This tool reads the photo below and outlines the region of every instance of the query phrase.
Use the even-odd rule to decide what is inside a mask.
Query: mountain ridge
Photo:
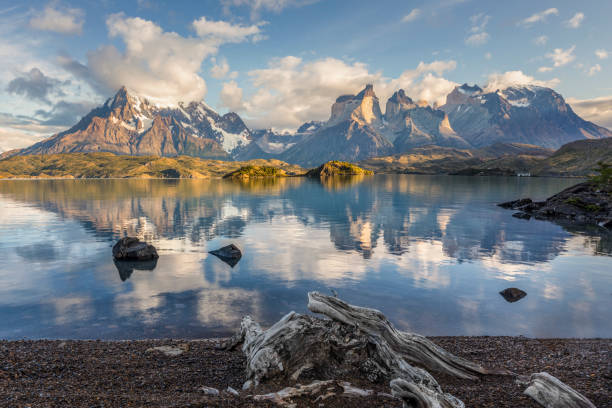
[[[423,101],[414,101],[400,88],[386,101],[384,115],[372,85],[368,84],[357,94],[339,96],[331,106],[328,121],[307,121],[294,133],[279,134],[271,130],[250,130],[237,113],[231,112],[221,115],[202,102],[179,103],[172,106],[161,106],[130,94],[124,86],[103,105],[95,108],[72,127],[26,148],[2,153],[0,159],[15,155],[102,152],[130,155],[154,155],[173,157],[181,155],[224,160],[277,159],[306,166],[315,166],[328,160],[361,161],[373,157],[399,154],[427,146],[463,149],[489,148],[497,143],[537,145],[554,149],[574,140],[612,137],[612,132],[579,117],[558,93],[551,89],[533,85],[510,87],[492,92],[485,91],[477,85],[458,85],[447,96],[446,103],[438,108]]]

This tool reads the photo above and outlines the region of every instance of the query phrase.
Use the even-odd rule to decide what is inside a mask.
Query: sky
[[[446,96],[457,84],[476,83],[490,91],[512,85],[535,84],[555,88],[584,119],[612,128],[612,40],[612,2],[605,0],[581,2],[570,1],[382,0],[376,2],[356,0],[211,0],[190,1],[132,0],[31,1],[23,2],[0,0],[0,151],[26,146],[73,125],[85,114],[108,99],[123,85],[132,93],[163,105],[202,100],[219,112],[237,111],[251,128],[294,129],[306,121],[328,119],[332,102],[340,95],[357,93],[371,82],[383,106],[390,95],[402,87],[411,98],[427,100],[432,105],[443,105]]]

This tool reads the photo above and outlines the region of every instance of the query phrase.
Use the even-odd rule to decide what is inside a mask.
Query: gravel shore
[[[249,396],[252,392],[240,391],[244,378],[245,359],[240,351],[230,352],[215,349],[220,340],[167,340],[137,341],[74,341],[68,340],[0,341],[0,407],[271,407],[277,405],[266,401],[255,401]],[[612,339],[532,339],[520,337],[431,337],[433,341],[456,354],[488,366],[503,367],[522,375],[545,371],[555,376],[588,398],[599,408],[612,407]],[[483,377],[478,381],[460,380],[433,373],[444,390],[465,401],[467,407],[539,407],[536,403],[522,394],[524,387],[516,384],[513,378],[500,376]],[[401,402],[381,393],[390,394],[389,384],[371,384],[355,378],[341,378],[360,388],[374,390],[373,396],[365,397],[334,396],[321,401],[305,399],[297,401],[297,407],[401,407]],[[261,385],[257,390],[257,394],[275,391],[295,383],[285,382]],[[184,351],[179,355],[171,356],[150,349],[160,346],[175,346]],[[200,389],[204,386],[219,389],[220,395],[209,395]],[[241,392],[239,397],[225,391],[229,386]]]

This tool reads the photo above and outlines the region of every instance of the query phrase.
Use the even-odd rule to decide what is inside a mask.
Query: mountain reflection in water
[[[336,291],[344,300],[382,310],[398,327],[432,335],[461,335],[612,336],[610,284],[612,280],[611,238],[542,221],[514,219],[511,212],[497,207],[496,203],[524,196],[542,199],[576,182],[568,179],[425,176],[400,175],[329,179],[322,182],[303,178],[286,178],[233,182],[218,180],[64,180],[0,181],[0,338],[36,337],[114,338],[223,336],[231,332],[246,313],[268,326],[290,310],[305,312],[307,290]],[[136,236],[156,246],[160,255],[157,264],[130,264],[113,262],[110,249],[116,240],[125,235]],[[233,268],[206,252],[234,242],[244,253],[239,263]],[[509,286],[520,287],[530,295],[515,304],[507,304],[497,292]]]

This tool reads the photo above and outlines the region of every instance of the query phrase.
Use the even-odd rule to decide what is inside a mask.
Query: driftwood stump
[[[527,388],[524,393],[532,398],[545,408],[597,408],[588,399],[565,384],[555,377],[545,372],[532,374]]]
[[[331,319],[321,319],[291,312],[265,331],[249,316],[242,319],[240,331],[225,346],[232,349],[241,344],[247,359],[247,379],[242,389],[248,389],[272,378],[284,378],[296,381],[301,378],[331,380],[353,375],[362,376],[373,382],[385,382],[396,379],[394,392],[412,406],[419,407],[462,408],[463,403],[451,395],[444,393],[432,375],[424,369],[411,364],[462,378],[475,379],[478,375],[491,374],[509,374],[507,370],[492,370],[453,355],[422,336],[397,330],[380,311],[350,305],[336,298],[313,292],[308,294],[308,308],[313,312],[323,314]]]

